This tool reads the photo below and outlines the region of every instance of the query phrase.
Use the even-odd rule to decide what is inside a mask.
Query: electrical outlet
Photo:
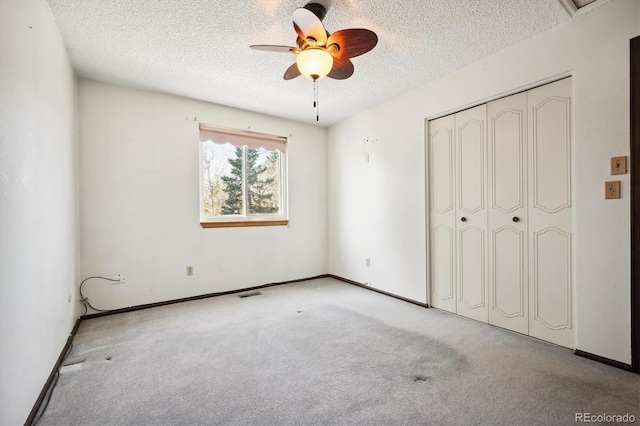
[[[186,275],[188,276],[192,276],[194,273],[193,266],[187,266],[186,269]]]
[[[365,265],[366,267],[370,267],[370,258],[366,258],[365,261]]]
[[[605,199],[617,199],[621,198],[620,193],[620,181],[611,181],[609,182],[605,182]]]
[[[116,284],[121,284],[126,283],[127,279],[126,280],[126,275],[122,274],[118,274],[114,276],[113,275],[113,280],[117,280],[112,283]]]

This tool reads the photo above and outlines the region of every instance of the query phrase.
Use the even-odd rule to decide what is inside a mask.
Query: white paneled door
[[[528,91],[528,139],[529,171],[528,175],[529,215],[529,335],[567,347],[573,347],[572,304],[572,239],[571,156],[571,79],[566,79]]]
[[[432,306],[456,313],[455,242],[455,203],[454,196],[455,174],[455,148],[454,115],[431,121],[428,127],[429,136],[428,140],[429,178],[430,223],[429,227],[431,244],[429,252],[430,256],[430,277],[431,285],[430,300]]]
[[[528,334],[528,301],[527,188],[527,93],[521,93],[488,103],[488,195],[489,211],[488,215],[489,241],[489,323],[524,334]]]
[[[457,274],[457,313],[486,323],[488,319],[488,304],[486,255],[487,251],[486,156],[486,104],[455,114],[456,144],[456,184]]]
[[[571,144],[571,78],[562,80],[434,120],[428,123],[429,211],[430,300],[432,306],[568,347],[574,347],[572,299],[572,248],[573,234]]]

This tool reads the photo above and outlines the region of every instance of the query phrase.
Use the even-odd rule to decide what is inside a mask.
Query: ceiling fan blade
[[[354,66],[350,59],[346,57],[340,58],[334,58],[333,67],[331,71],[327,76],[331,78],[339,80],[343,80],[348,78],[352,76],[354,72]]]
[[[310,37],[316,40],[317,44],[323,46],[327,43],[327,33],[321,21],[314,13],[307,9],[303,8],[297,8],[293,14],[293,19],[294,27],[299,37],[303,40]]]
[[[301,74],[298,68],[297,63],[293,63],[286,71],[283,77],[286,80],[291,80],[301,75]]]
[[[284,46],[274,45],[251,45],[250,48],[256,50],[273,52],[292,53],[297,53],[301,50],[297,47]]]
[[[375,47],[378,41],[377,35],[372,31],[365,29],[347,29],[345,30],[337,31],[330,36],[327,42],[327,46],[334,44],[338,45],[340,49],[333,56],[337,58],[352,58],[366,53]]]

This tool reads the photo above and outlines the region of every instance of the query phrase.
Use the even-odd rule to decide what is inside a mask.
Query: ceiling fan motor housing
[[[316,15],[320,21],[322,21],[326,15],[326,7],[320,3],[312,2],[304,6],[304,8],[310,11]]]

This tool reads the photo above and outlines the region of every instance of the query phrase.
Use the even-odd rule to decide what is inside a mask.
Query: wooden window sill
[[[200,224],[202,228],[215,228],[238,227],[244,227],[267,226],[287,226],[289,222],[288,220],[273,220],[271,221],[241,221],[219,222],[201,222]]]

